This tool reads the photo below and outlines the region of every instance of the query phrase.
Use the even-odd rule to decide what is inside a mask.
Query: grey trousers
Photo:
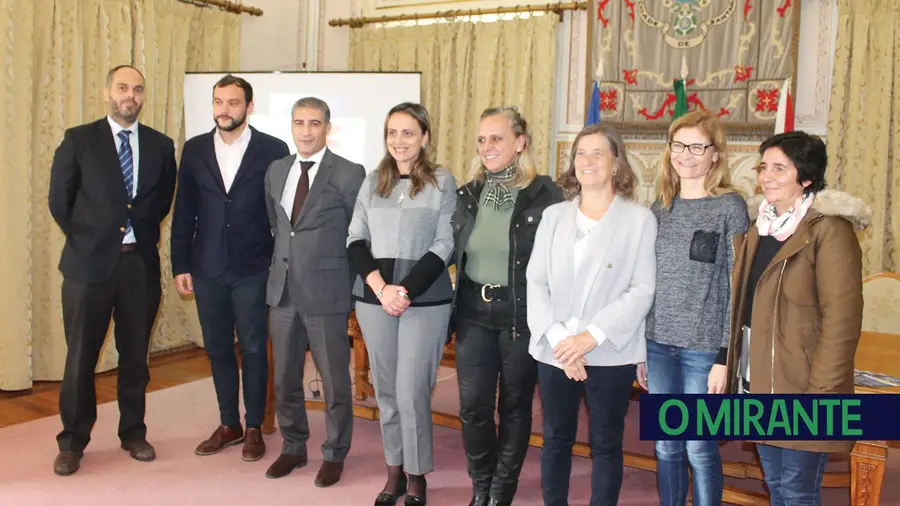
[[[357,302],[355,311],[366,345],[371,365],[371,375],[379,411],[386,465],[402,466],[405,472],[419,476],[433,471],[433,428],[431,408],[431,396],[436,380],[436,374],[444,349],[451,306],[410,307],[398,318],[384,312],[381,306],[361,302]]]
[[[306,443],[309,438],[309,428],[306,410],[303,380],[306,348],[310,348],[314,364],[320,375],[324,392],[326,425],[326,439],[322,446],[324,460],[342,463],[350,449],[352,433],[352,408],[349,339],[347,333],[348,313],[332,315],[302,315],[284,299],[279,306],[270,309],[270,330],[275,371],[275,389],[277,422],[284,440],[282,453],[293,455],[306,455]]]

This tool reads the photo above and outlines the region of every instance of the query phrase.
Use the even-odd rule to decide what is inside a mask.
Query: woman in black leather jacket
[[[545,208],[562,200],[561,193],[549,176],[538,175],[529,154],[531,138],[526,121],[514,106],[485,109],[480,118],[478,134],[478,157],[473,163],[470,181],[458,190],[458,204],[453,219],[455,241],[456,285],[451,322],[456,331],[455,348],[460,397],[460,415],[469,475],[473,482],[473,498],[469,506],[499,506],[512,504],[531,433],[533,398],[537,374],[536,363],[528,351],[530,337],[526,317],[526,271],[537,227]],[[495,408],[499,408],[499,437],[494,419]],[[494,405],[498,391],[490,386],[497,384],[499,375],[499,406]]]

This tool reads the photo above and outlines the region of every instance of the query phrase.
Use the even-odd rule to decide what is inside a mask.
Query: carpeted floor
[[[257,504],[279,506],[299,505],[356,506],[371,504],[385,481],[378,422],[355,419],[353,445],[341,483],[327,490],[314,487],[312,482],[322,458],[318,450],[324,435],[324,414],[310,410],[312,438],[309,447],[311,464],[280,480],[267,480],[263,473],[280,452],[281,438],[277,433],[266,437],[269,452],[260,462],[242,462],[238,446],[211,457],[194,456],[193,448],[212,431],[218,419],[211,378],[149,394],[147,418],[150,440],[157,448],[158,460],[152,463],[137,463],[119,448],[116,436],[117,410],[115,403],[100,405],[98,420],[79,472],[66,478],[54,476],[51,463],[57,451],[54,437],[61,425],[57,416],[0,429],[0,506],[63,505],[103,506],[109,504],[184,506],[212,504],[218,506]],[[436,471],[429,476],[429,504],[436,506],[467,505],[471,491],[458,430],[435,427]],[[620,505],[658,505],[654,473],[626,468]],[[539,449],[530,449],[515,505],[540,505]],[[574,458],[570,505],[589,505],[590,460]],[[433,409],[452,413],[457,410],[456,380],[452,369],[441,369]],[[881,505],[900,505],[900,491],[894,484],[898,477],[898,457],[891,457],[882,497]],[[636,428],[637,403],[632,404],[626,450],[652,454],[652,442],[639,441]],[[825,490],[822,503],[828,506],[849,504],[849,489]],[[733,443],[722,448],[727,460],[749,460],[752,456]],[[762,492],[762,484],[752,480],[728,479],[728,484]],[[536,401],[535,432],[540,432],[540,411]],[[582,422],[579,440],[586,440],[586,424]],[[846,468],[846,462],[833,463],[834,469]]]

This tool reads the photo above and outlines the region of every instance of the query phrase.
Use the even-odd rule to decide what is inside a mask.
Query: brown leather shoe
[[[337,483],[340,479],[343,468],[343,462],[333,462],[324,460],[316,476],[314,484],[318,487],[328,487]]]
[[[155,460],[156,456],[154,448],[145,440],[139,441],[130,441],[122,443],[121,448],[129,452],[130,456],[134,459],[143,462],[149,462]]]
[[[245,461],[256,461],[264,456],[266,449],[265,443],[260,429],[254,428],[248,428],[246,434],[242,450],[242,459]]]
[[[285,454],[281,454],[276,460],[268,469],[266,473],[267,478],[277,479],[287,475],[294,469],[306,466],[307,462],[307,456],[305,455],[300,456]]]
[[[244,432],[242,427],[232,428],[222,425],[220,425],[207,440],[203,441],[195,450],[196,455],[206,456],[215,454],[221,452],[224,448],[244,442]]]
[[[54,461],[54,473],[60,476],[67,476],[76,472],[80,467],[80,461],[83,456],[83,452],[79,451],[60,451]]]

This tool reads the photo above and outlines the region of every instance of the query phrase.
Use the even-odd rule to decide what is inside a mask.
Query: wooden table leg
[[[271,339],[267,340],[268,370],[267,397],[264,421],[263,420],[262,431],[265,434],[271,434],[275,432],[275,399],[274,376],[274,364]]]
[[[851,452],[851,506],[877,506],[879,502],[887,455],[887,446],[886,441],[861,441],[856,444]]]

